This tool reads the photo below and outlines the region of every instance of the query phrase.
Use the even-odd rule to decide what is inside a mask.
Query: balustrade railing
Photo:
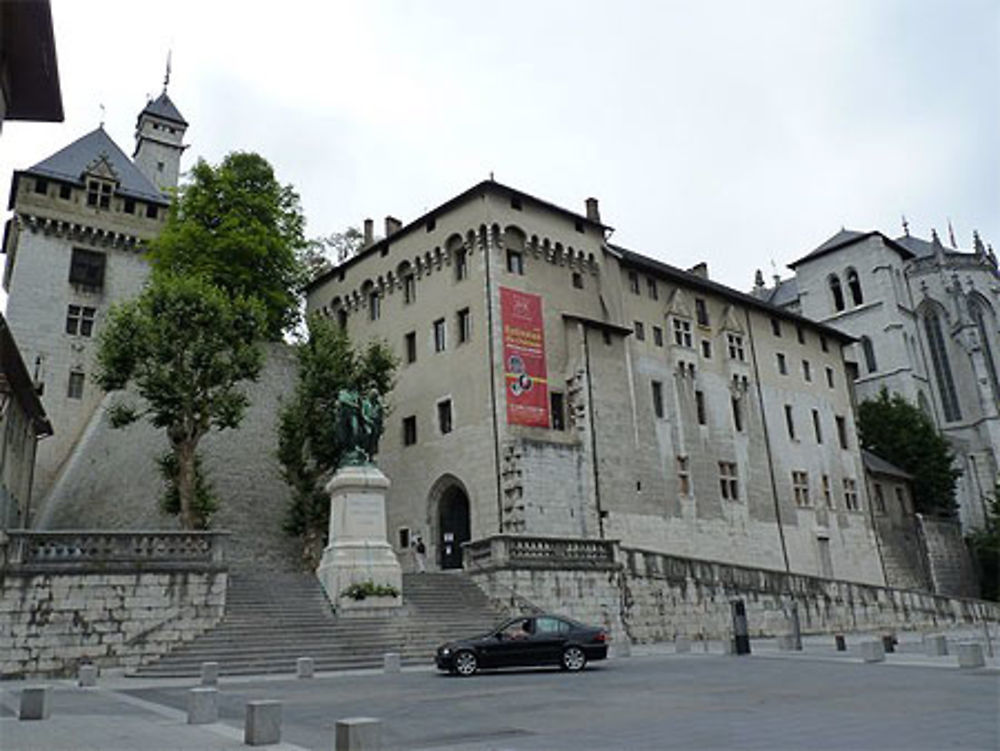
[[[534,537],[511,535],[497,535],[463,544],[465,565],[472,570],[501,566],[561,568],[614,568],[617,564],[617,541],[564,538]]]
[[[10,530],[3,534],[3,563],[9,567],[52,568],[163,565],[222,565],[224,561],[224,542],[228,532],[161,531],[155,532],[127,531],[46,531]]]

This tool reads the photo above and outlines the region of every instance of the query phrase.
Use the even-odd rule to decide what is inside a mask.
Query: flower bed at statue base
[[[364,617],[372,615],[382,615],[391,610],[397,610],[402,608],[402,595],[396,588],[390,585],[377,585],[370,581],[352,584],[341,592],[336,604],[336,611],[338,616],[349,617]]]

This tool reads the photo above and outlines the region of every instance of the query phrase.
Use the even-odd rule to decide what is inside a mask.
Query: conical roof
[[[188,124],[179,112],[169,97],[165,90],[154,100],[150,100],[140,114],[148,114],[160,118],[171,121],[186,127]]]

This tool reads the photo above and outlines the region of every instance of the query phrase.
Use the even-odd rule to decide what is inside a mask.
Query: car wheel
[[[586,664],[587,660],[586,655],[580,647],[574,646],[569,646],[563,650],[560,666],[565,670],[573,672],[582,670]]]
[[[475,654],[468,650],[464,650],[457,653],[454,658],[454,669],[457,674],[461,676],[466,677],[473,675],[478,669],[478,662]]]

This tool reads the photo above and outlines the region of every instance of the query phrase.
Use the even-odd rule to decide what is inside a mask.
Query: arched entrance
[[[438,556],[441,569],[462,569],[462,544],[471,538],[469,500],[467,494],[459,484],[455,483],[445,488],[441,494],[438,503]]]

